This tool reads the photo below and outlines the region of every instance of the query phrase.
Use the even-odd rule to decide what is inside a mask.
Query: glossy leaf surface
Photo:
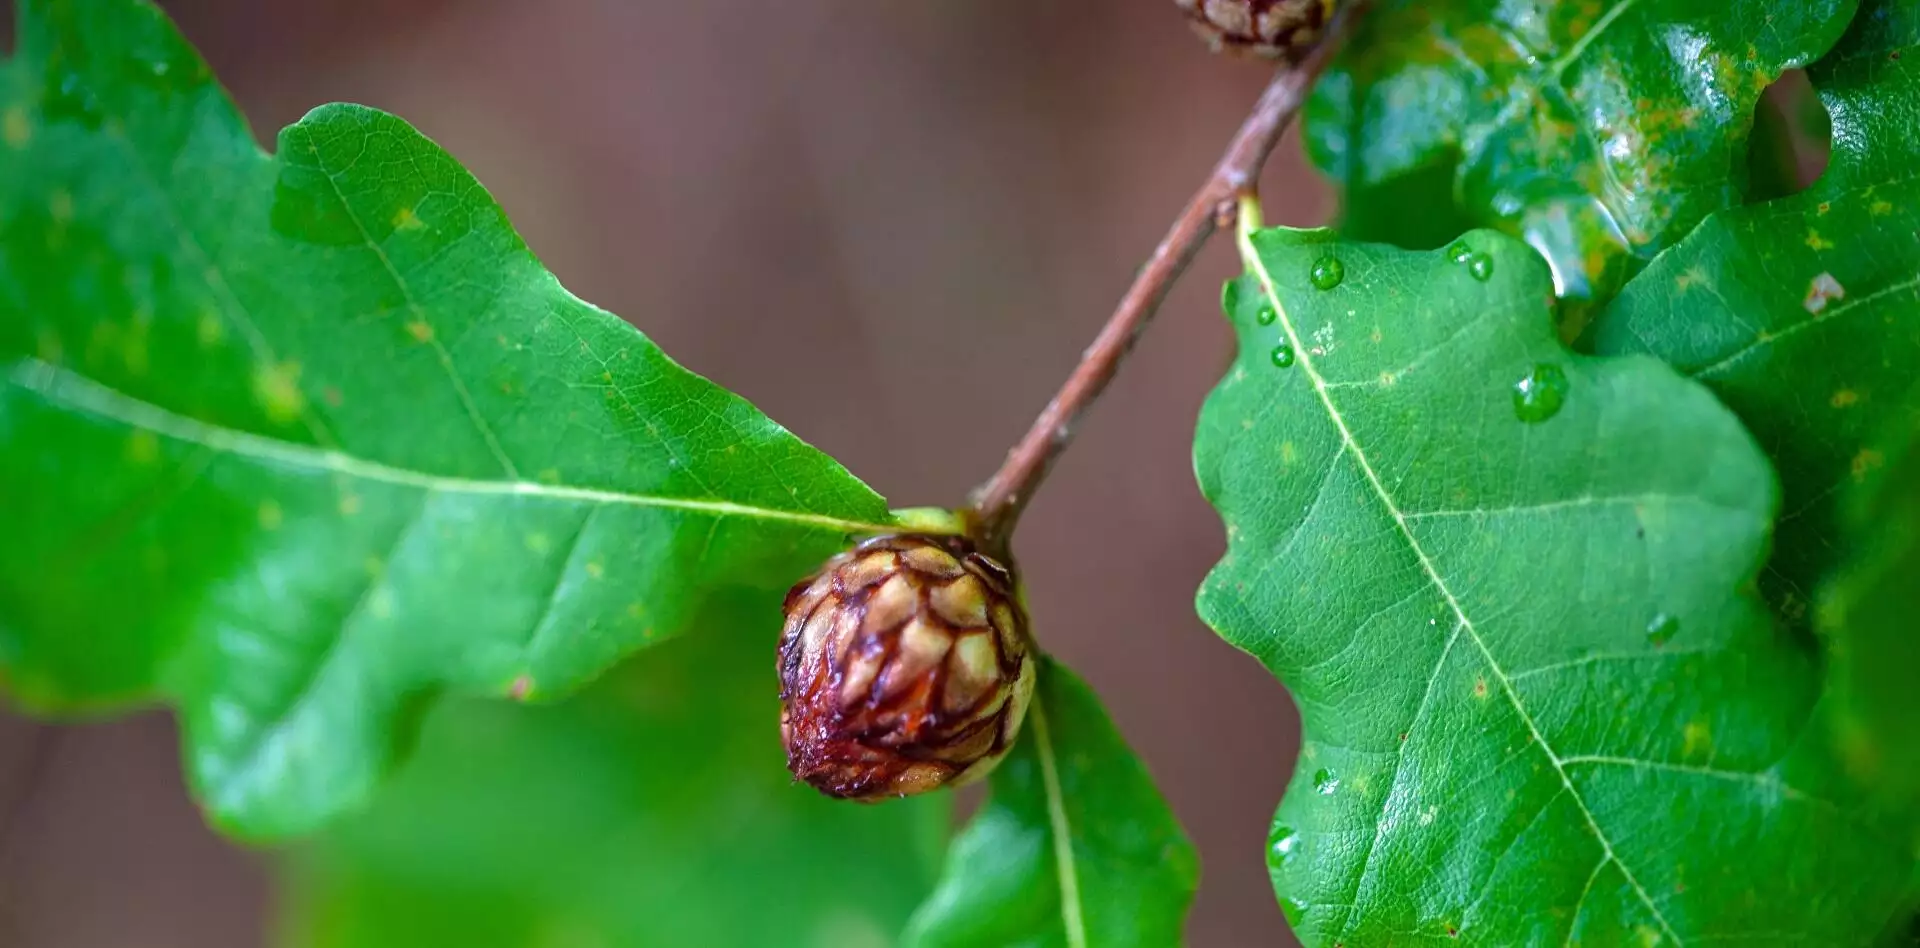
[[[1841,497],[1886,461],[1873,439],[1912,411],[1908,398],[1920,363],[1920,7],[1878,0],[1866,4],[1842,45],[1809,72],[1832,117],[1834,152],[1826,174],[1807,193],[1719,213],[1657,261],[1596,319],[1590,335],[1599,352],[1643,352],[1657,356],[1709,386],[1749,426],[1773,460],[1782,482],[1784,507],[1762,588],[1784,618],[1805,629],[1815,585],[1846,555],[1839,527]]]
[[[1751,588],[1777,504],[1772,478],[1759,448],[1709,392],[1648,357],[1591,359],[1556,342],[1548,270],[1524,243],[1483,230],[1435,253],[1336,242],[1325,232],[1266,230],[1242,240],[1249,272],[1227,292],[1240,355],[1204,408],[1195,453],[1201,485],[1226,525],[1229,551],[1201,588],[1199,611],[1225,639],[1259,658],[1291,689],[1305,720],[1304,751],[1271,831],[1269,862],[1283,907],[1308,945],[1378,945],[1414,940],[1487,944],[1865,943],[1900,909],[1913,866],[1912,827],[1859,799],[1814,718],[1821,674],[1810,644],[1780,632]],[[1340,260],[1341,281],[1314,280]]]
[[[176,705],[184,724],[191,776],[205,808],[227,830],[254,838],[304,832],[369,794],[423,700],[443,691],[537,697],[567,692],[634,650],[685,631],[707,592],[723,584],[783,588],[858,533],[889,520],[882,498],[740,399],[677,366],[635,329],[567,293],[523,245],[491,198],[456,161],[397,118],[358,106],[324,106],[281,133],[276,156],[264,155],[200,58],[156,9],[138,0],[23,0],[16,51],[0,78],[0,528],[0,674],[15,699],[38,711],[97,710],[162,699]]]
[[[1716,0],[1384,0],[1375,3],[1308,108],[1307,139],[1310,155],[1344,188],[1351,236],[1418,247],[1437,246],[1455,232],[1448,224],[1461,218],[1523,237],[1550,260],[1560,295],[1583,300],[1607,300],[1647,258],[1675,243],[1710,212],[1738,203],[1743,192],[1747,141],[1758,96],[1786,69],[1813,61],[1837,40],[1859,0],[1783,3]]]

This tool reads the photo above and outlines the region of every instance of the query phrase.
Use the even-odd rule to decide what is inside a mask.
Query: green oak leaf
[[[264,839],[306,831],[367,796],[426,700],[444,691],[529,697],[564,694],[636,649],[686,631],[704,596],[721,583],[782,587],[859,534],[891,522],[882,498],[744,401],[676,365],[636,330],[566,292],[517,237],[497,205],[459,163],[396,117],[352,105],[323,106],[283,132],[275,156],[264,155],[200,58],[158,11],[142,0],[23,0],[15,55],[0,72],[0,498],[0,674],[16,700],[37,711],[101,710],[161,699],[178,708],[193,786],[215,823],[240,836]]]
[[[1762,3],[1719,0],[1381,0],[1372,5],[1307,108],[1308,153],[1344,190],[1350,236],[1416,247],[1437,246],[1449,233],[1442,224],[1460,218],[1522,237],[1548,258],[1559,294],[1587,302],[1607,299],[1648,258],[1676,242],[1710,212],[1738,203],[1745,184],[1745,144],[1760,93],[1785,70],[1814,60],[1837,40],[1859,0]]]
[[[366,812],[345,818],[287,862],[288,908],[281,943],[302,948],[753,946],[844,948],[887,944],[931,885],[950,818],[950,795],[932,795],[875,806],[851,806],[794,783],[781,764],[775,692],[767,686],[774,644],[770,634],[688,636],[662,645],[566,702],[531,708],[481,701],[445,702],[427,717],[418,749]],[[725,599],[723,614],[705,613],[702,624],[739,627],[778,603],[760,595]]]
[[[1159,948],[1180,943],[1183,920],[1198,884],[1196,852],[1145,770],[1111,724],[1093,692],[1062,665],[1046,659],[1024,735],[991,776],[991,796],[950,849],[940,885],[914,917],[904,942],[919,948],[989,948],[1059,946],[1070,948]]]
[[[1851,554],[1818,596],[1817,625],[1829,647],[1828,672],[1838,740],[1853,775],[1878,792],[1909,805],[1920,801],[1920,705],[1914,701],[1913,675],[1920,593],[1914,579],[1920,576],[1920,414],[1905,417],[1901,442],[1878,449],[1890,459],[1863,487],[1850,491],[1844,524]]]
[[[1650,357],[1593,358],[1569,352],[1554,337],[1550,273],[1521,241],[1479,230],[1441,253],[1337,242],[1328,232],[1271,230],[1241,236],[1248,275],[1228,287],[1240,355],[1203,408],[1194,457],[1201,486],[1225,522],[1229,550],[1199,591],[1199,612],[1224,639],[1257,657],[1292,690],[1305,722],[1302,758],[1273,825],[1268,861],[1283,908],[1307,944],[1530,944],[1863,943],[1897,913],[1914,863],[1914,829],[1856,797],[1814,719],[1821,672],[1808,644],[1779,632],[1749,584],[1763,557],[1777,496],[1764,456],[1732,415],[1705,390]]]
[[[1871,443],[1893,420],[1913,412],[1907,396],[1920,362],[1920,8],[1893,0],[1869,0],[1840,46],[1808,72],[1832,116],[1834,151],[1827,172],[1809,191],[1789,198],[1715,213],[1684,241],[1661,256],[1597,317],[1589,331],[1592,347],[1601,353],[1650,352],[1706,385],[1740,416],[1772,457],[1782,483],[1784,511],[1761,587],[1788,621],[1805,628],[1814,587],[1844,554],[1838,498],[1885,460]]]

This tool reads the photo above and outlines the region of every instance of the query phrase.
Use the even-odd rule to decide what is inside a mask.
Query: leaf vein
[[[1044,709],[1045,701],[1036,696],[1030,711],[1044,786],[1061,902],[1062,922],[1068,948],[1087,948],[1088,943],[1079,888],[1076,858],[1072,843],[1072,828],[1066,812],[1055,752]]]
[[[1452,590],[1373,467],[1328,391],[1310,350],[1303,343],[1298,330],[1279,297],[1272,276],[1252,244],[1247,214],[1242,212],[1237,242],[1245,265],[1255,274],[1298,356],[1298,360],[1342,442],[1343,448],[1353,459],[1432,584],[1459,620],[1459,629],[1473,642],[1516,714],[1548,758],[1608,858],[1618,863],[1624,877],[1664,931],[1678,945],[1683,943],[1652,898],[1625,864],[1618,861],[1611,842],[1571,780],[1566,768],[1518,697],[1517,691]]]
[[[37,359],[21,359],[6,376],[9,383],[39,396],[50,404],[250,460],[292,468],[334,473],[371,482],[451,494],[517,496],[575,502],[680,510],[710,516],[735,516],[814,527],[848,535],[885,533],[896,529],[895,525],[777,509],[725,501],[692,499],[512,480],[489,481],[447,476],[393,466],[334,450],[290,442],[188,418]]]

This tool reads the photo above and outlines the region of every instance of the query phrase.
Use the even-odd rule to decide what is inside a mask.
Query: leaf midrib
[[[446,493],[529,497],[574,502],[679,510],[719,517],[739,517],[804,525],[844,534],[874,534],[895,531],[898,525],[761,507],[728,501],[681,498],[515,480],[489,481],[435,474],[386,464],[336,450],[282,440],[193,419],[131,396],[60,366],[29,357],[17,360],[5,377],[7,384],[33,393],[65,411],[88,414],[176,441],[198,445],[218,453],[297,468],[329,472],[366,481]]]
[[[1072,843],[1072,828],[1067,815],[1051,733],[1046,720],[1044,693],[1034,698],[1030,712],[1044,789],[1056,871],[1059,886],[1063,929],[1068,948],[1087,948],[1088,944],[1078,882],[1077,862]]]
[[[1677,945],[1684,944],[1650,896],[1617,853],[1578,789],[1574,786],[1560,756],[1551,747],[1518,696],[1503,666],[1498,662],[1426,550],[1412,532],[1406,518],[1373,467],[1326,388],[1326,382],[1316,368],[1310,347],[1298,332],[1275,288],[1274,279],[1251,241],[1257,215],[1243,205],[1235,240],[1244,265],[1254,274],[1296,354],[1298,365],[1305,373],[1342,442],[1342,449],[1353,458],[1371,489],[1391,518],[1425,575],[1458,620],[1459,628],[1474,644],[1531,737],[1542,750],[1603,851],[1602,869],[1607,861],[1614,863],[1665,933]]]

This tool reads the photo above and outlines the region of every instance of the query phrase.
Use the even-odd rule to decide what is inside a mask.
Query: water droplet
[[[1483,253],[1475,253],[1468,258],[1467,263],[1471,275],[1477,280],[1485,282],[1490,279],[1494,271],[1494,265],[1490,256]]]
[[[1273,365],[1279,368],[1287,368],[1293,366],[1296,360],[1296,352],[1292,345],[1282,342],[1271,351],[1270,358]]]
[[[1341,781],[1325,768],[1321,768],[1314,774],[1314,787],[1317,792],[1323,795],[1331,795],[1337,790]]]
[[[1281,896],[1279,900],[1283,915],[1288,925],[1296,929],[1300,926],[1303,910],[1303,906],[1295,900],[1286,896]]]
[[[1271,862],[1277,863],[1284,861],[1292,855],[1298,846],[1299,838],[1297,832],[1291,827],[1283,824],[1273,827],[1270,837]]]
[[[1310,274],[1310,280],[1315,288],[1321,290],[1330,290],[1338,286],[1344,279],[1344,266],[1340,260],[1331,256],[1322,258],[1313,265]]]
[[[1647,639],[1650,644],[1657,648],[1664,646],[1678,631],[1680,627],[1680,620],[1675,616],[1660,611],[1654,615],[1647,625]]]
[[[1256,319],[1260,325],[1272,325],[1277,319],[1277,311],[1270,305],[1262,305],[1257,312]]]
[[[1536,363],[1513,387],[1513,405],[1515,416],[1524,423],[1539,423],[1548,420],[1561,410],[1570,383],[1560,366],[1552,363]]]
[[[1448,247],[1446,253],[1451,260],[1456,263],[1466,263],[1473,255],[1472,248],[1462,239],[1455,242]]]

